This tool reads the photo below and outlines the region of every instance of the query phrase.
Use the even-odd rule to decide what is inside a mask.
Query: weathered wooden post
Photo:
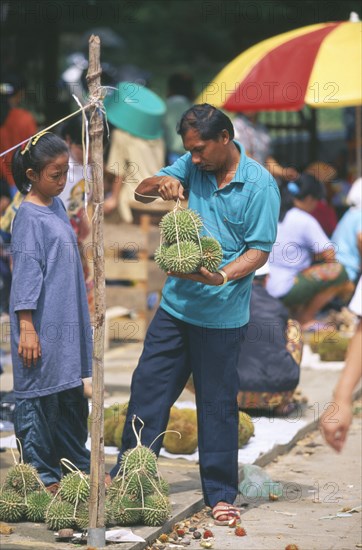
[[[90,477],[91,485],[89,511],[88,545],[98,548],[106,546],[105,537],[104,508],[105,496],[104,437],[104,335],[105,313],[105,283],[104,260],[103,223],[104,218],[103,207],[104,196],[103,177],[103,115],[95,105],[89,109],[90,127],[90,158],[91,156],[93,190],[92,195],[94,213],[92,227],[95,297],[93,365],[92,421],[91,426],[91,466]],[[87,79],[90,99],[101,95],[100,90],[101,83],[100,44],[100,37],[92,35],[89,40],[89,64]]]

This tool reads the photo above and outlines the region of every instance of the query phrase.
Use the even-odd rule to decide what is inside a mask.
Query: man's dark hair
[[[184,113],[178,125],[177,133],[183,137],[189,129],[195,129],[203,140],[217,140],[224,129],[229,133],[230,139],[234,139],[234,129],[231,121],[223,112],[208,104],[204,103],[193,106]]]

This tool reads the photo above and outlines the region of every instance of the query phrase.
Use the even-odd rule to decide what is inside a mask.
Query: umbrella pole
[[[362,106],[356,106],[355,110],[356,118],[355,126],[356,134],[356,179],[362,176],[362,134],[361,136],[362,130]]]
[[[90,490],[89,511],[89,525],[87,542],[89,546],[100,548],[105,546],[105,532],[104,515],[105,493],[104,440],[104,333],[105,307],[105,274],[104,270],[103,213],[104,192],[103,181],[103,115],[95,105],[90,111],[90,150],[92,170],[93,192],[92,196],[94,211],[92,230],[95,294],[94,336],[93,347],[93,378],[92,401],[91,446]],[[97,97],[101,86],[100,43],[99,37],[92,35],[89,40],[89,64],[87,79],[90,97]]]

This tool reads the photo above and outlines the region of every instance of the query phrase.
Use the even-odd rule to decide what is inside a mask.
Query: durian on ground
[[[113,480],[107,491],[105,508],[109,519],[120,525],[144,524],[149,525],[162,525],[170,513],[170,504],[168,498],[169,487],[159,474],[156,454],[150,448],[141,445],[140,433],[136,433],[135,424],[136,419],[134,415],[132,425],[137,441],[136,447],[129,449],[123,454],[117,476]]]

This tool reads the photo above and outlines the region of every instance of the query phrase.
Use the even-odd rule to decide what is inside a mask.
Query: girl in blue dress
[[[24,461],[36,467],[44,484],[51,488],[60,481],[62,473],[60,460],[65,457],[83,472],[90,472],[90,454],[86,447],[87,433],[88,403],[83,393],[82,379],[91,376],[92,364],[92,336],[84,278],[75,235],[62,202],[58,197],[66,183],[69,157],[68,148],[64,141],[50,132],[45,132],[30,140],[25,148],[14,155],[12,168],[16,185],[25,197],[14,219],[12,237],[13,276],[10,300],[11,342],[16,405],[14,415],[15,433],[22,446]]]

